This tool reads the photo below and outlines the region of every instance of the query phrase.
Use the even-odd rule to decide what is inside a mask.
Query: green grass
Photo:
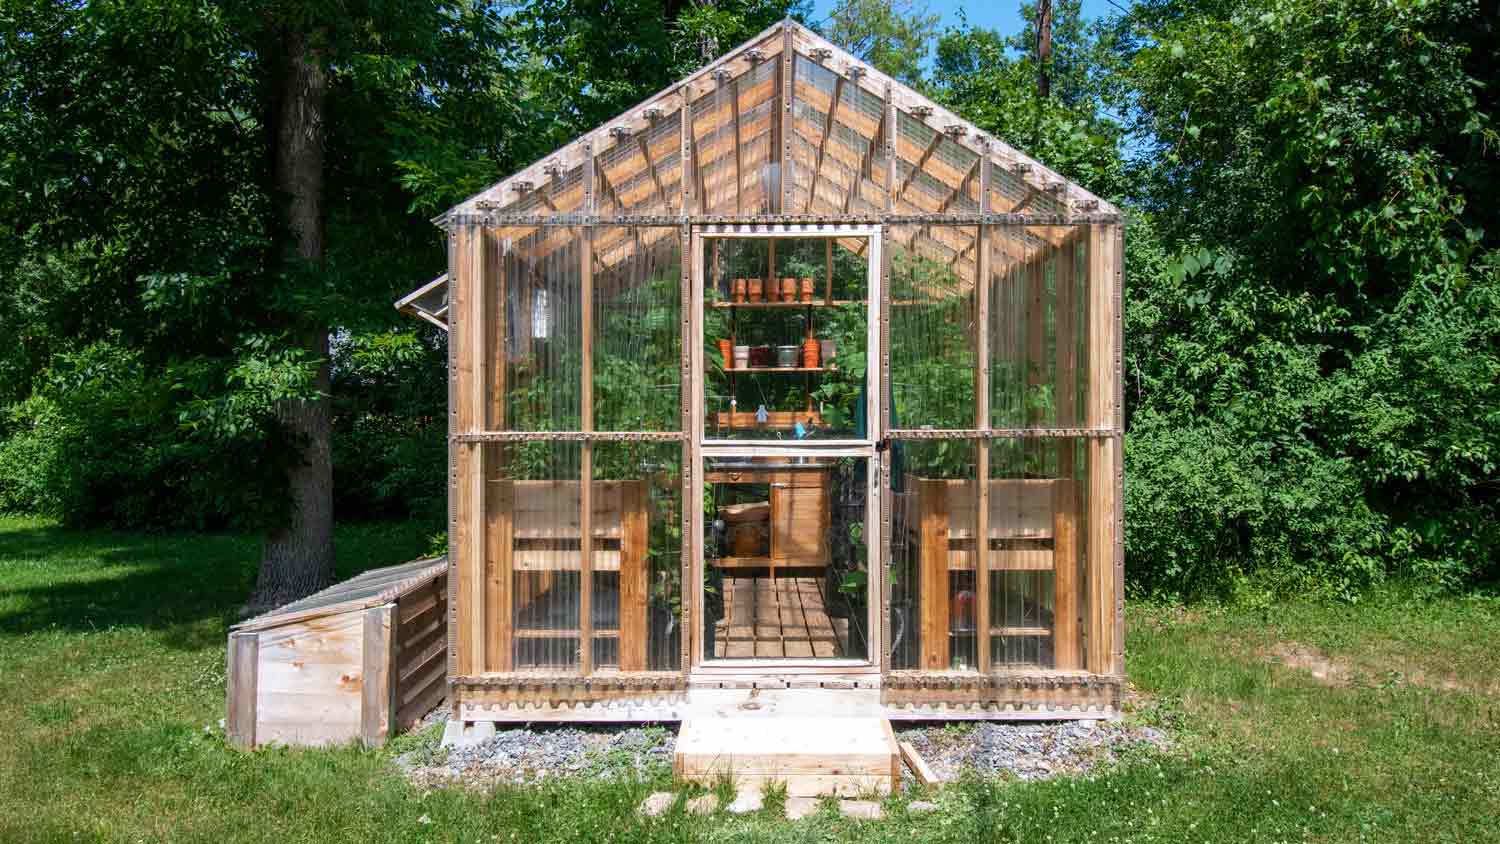
[[[1091,776],[1033,784],[963,782],[943,790],[934,815],[907,816],[898,797],[884,822],[849,822],[831,812],[791,824],[768,812],[748,817],[684,815],[679,807],[660,821],[640,822],[633,811],[648,792],[668,785],[665,773],[650,782],[564,782],[533,789],[419,791],[406,785],[394,769],[389,749],[229,751],[221,740],[224,632],[252,583],[258,541],[244,536],[156,536],[69,531],[37,520],[4,518],[0,531],[0,841],[261,841],[282,844],[307,841],[956,841],[1500,841],[1500,714],[1494,701],[1500,669],[1500,601],[1476,598],[1427,601],[1389,591],[1352,607],[1299,604],[1256,609],[1130,607],[1129,672],[1140,692],[1129,717],[1166,726],[1178,742],[1170,752],[1137,755]],[[420,531],[396,525],[341,529],[341,574],[412,558],[426,546]],[[1268,658],[1291,644],[1324,653],[1339,669],[1332,685]],[[399,740],[407,750],[433,740],[429,734]]]

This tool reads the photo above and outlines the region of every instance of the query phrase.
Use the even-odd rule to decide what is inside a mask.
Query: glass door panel
[[[703,659],[708,660],[765,659],[869,659],[870,554],[867,541],[872,461],[865,457],[783,455],[710,457],[703,460],[704,499]]]
[[[867,353],[870,335],[870,237],[715,237],[704,239],[703,374],[704,439],[708,441],[772,441],[783,444],[870,440]]]

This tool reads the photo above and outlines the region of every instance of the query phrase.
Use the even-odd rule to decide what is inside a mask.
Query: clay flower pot
[[[814,293],[814,280],[810,277],[802,277],[800,284],[800,300],[804,303],[809,303],[813,301]]]
[[[753,303],[757,303],[762,301],[763,284],[762,279],[755,278],[751,279],[747,279],[747,301]]]
[[[790,302],[796,302],[798,294],[798,280],[794,277],[785,277],[781,279],[781,297],[783,301]]]
[[[817,368],[819,365],[820,353],[820,341],[809,336],[802,345],[802,367],[807,368]]]
[[[746,301],[747,289],[747,283],[745,278],[742,277],[733,279],[732,288],[732,298],[735,303],[743,303]]]
[[[723,365],[725,369],[732,369],[734,365],[732,352],[733,348],[732,342],[727,339],[721,339],[717,341],[718,348],[723,359]]]

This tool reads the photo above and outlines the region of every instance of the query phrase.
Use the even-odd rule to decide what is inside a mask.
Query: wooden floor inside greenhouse
[[[829,617],[824,592],[826,584],[822,577],[779,577],[725,576],[723,580],[724,600],[724,617],[717,623],[713,657],[720,658],[844,657],[849,654],[848,619]]]

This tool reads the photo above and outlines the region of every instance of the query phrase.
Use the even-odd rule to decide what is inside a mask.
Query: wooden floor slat
[[[810,577],[778,577],[726,576],[723,581],[724,618],[717,622],[713,657],[721,659],[838,657],[847,652],[848,623],[828,618],[821,579]]]

